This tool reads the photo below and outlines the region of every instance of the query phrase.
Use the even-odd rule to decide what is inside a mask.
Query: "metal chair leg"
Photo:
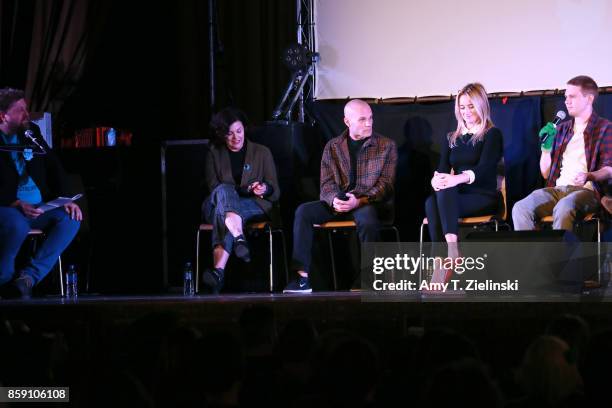
[[[195,294],[199,293],[199,270],[200,266],[199,263],[200,243],[200,234],[201,232],[199,228],[198,229],[196,237],[196,269]]]
[[[335,258],[334,254],[333,245],[332,235],[333,231],[329,232],[327,232],[330,252],[331,258],[332,274],[334,292],[335,291],[337,290],[337,280],[335,264]]]
[[[269,270],[269,285],[270,293],[273,293],[274,289],[273,265],[273,233],[272,229],[268,224],[267,228],[269,233],[269,255],[270,259]]]
[[[58,259],[58,264],[59,274],[60,280],[59,278],[60,286],[60,293],[63,298],[65,294],[64,290],[63,271],[61,256],[59,256]]]
[[[391,227],[395,234],[396,240],[396,242],[400,243],[400,237],[398,228],[394,225],[391,225]]]
[[[420,228],[419,254],[419,256],[423,255],[424,235],[424,228],[425,224],[423,221]],[[419,278],[419,285],[421,281],[422,283],[423,275],[423,267],[422,263],[419,263],[419,270],[418,274]]]
[[[601,284],[601,265],[602,261],[601,252],[601,234],[600,223],[599,219],[595,219],[595,221],[597,225],[597,254],[598,276],[598,284],[602,285]]]

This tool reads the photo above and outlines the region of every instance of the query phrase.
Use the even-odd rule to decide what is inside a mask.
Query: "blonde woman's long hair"
[[[458,93],[455,100],[455,114],[457,121],[457,129],[453,132],[449,134],[449,145],[452,147],[456,145],[457,138],[461,136],[466,128],[464,121],[461,115],[459,102],[462,95],[469,96],[480,118],[480,122],[470,140],[473,145],[483,139],[486,132],[494,126],[490,114],[490,107],[486,91],[483,85],[479,83],[470,83],[463,87]]]

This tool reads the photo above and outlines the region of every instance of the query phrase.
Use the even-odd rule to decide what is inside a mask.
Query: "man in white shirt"
[[[536,190],[513,206],[512,216],[515,230],[533,230],[537,220],[549,215],[553,215],[553,229],[573,230],[574,222],[599,209],[599,201],[603,193],[603,186],[597,179],[584,177],[588,174],[596,172],[605,166],[612,166],[612,122],[598,116],[593,109],[593,104],[598,94],[598,87],[594,80],[587,76],[579,76],[568,81],[565,93],[565,104],[571,119],[560,124],[556,127],[551,123],[547,124],[539,134],[542,139],[540,165],[541,174],[547,181],[545,188]]]

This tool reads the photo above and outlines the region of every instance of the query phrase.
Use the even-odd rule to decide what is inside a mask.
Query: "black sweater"
[[[457,139],[456,144],[452,149],[449,145],[448,140],[441,147],[441,156],[437,172],[450,173],[451,169],[454,169],[454,174],[459,174],[466,170],[472,170],[475,175],[475,181],[471,184],[463,184],[459,185],[461,192],[473,192],[489,194],[497,194],[497,166],[503,154],[503,139],[501,131],[497,128],[493,127],[486,132],[482,140],[473,145],[470,141],[472,135],[468,134],[461,136]]]

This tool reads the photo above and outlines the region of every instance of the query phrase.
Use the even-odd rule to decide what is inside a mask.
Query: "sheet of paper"
[[[48,211],[65,205],[66,204],[73,202],[77,200],[83,196],[83,194],[78,194],[72,197],[59,197],[46,203],[41,204],[38,208],[44,211]]]

